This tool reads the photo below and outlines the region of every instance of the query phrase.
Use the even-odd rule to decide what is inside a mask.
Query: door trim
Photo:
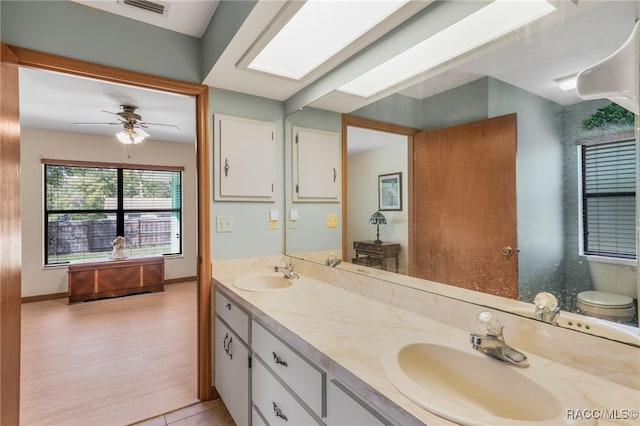
[[[212,361],[211,348],[211,250],[209,242],[210,230],[209,131],[209,88],[205,85],[175,80],[93,63],[14,46],[8,46],[18,58],[19,65],[69,74],[190,96],[196,99],[196,149],[198,206],[197,211],[197,316],[197,339],[198,345],[197,354],[197,394],[199,399],[203,401],[211,399],[214,394],[212,387],[211,366]],[[3,389],[3,392],[19,392],[19,389]],[[2,344],[2,356],[7,349]]]
[[[357,127],[404,135],[407,136],[408,145],[407,148],[408,156],[407,160],[408,174],[407,180],[408,184],[408,199],[406,205],[408,220],[411,227],[414,222],[413,195],[413,135],[421,131],[419,129],[365,118],[347,114],[342,114],[342,215],[342,253],[343,261],[347,261],[348,245],[347,227],[348,223],[348,186],[347,153],[347,127]],[[407,255],[409,267],[409,275],[413,276],[414,253],[413,244],[413,230],[409,228]]]
[[[18,74],[18,58],[5,44],[1,42],[1,58],[0,85],[2,93],[0,111],[0,169],[2,169],[0,195],[4,199],[0,203],[0,238],[2,242],[0,248],[0,424],[10,426],[18,424],[20,399],[18,391],[20,384],[21,304],[21,249],[20,160],[20,144]]]

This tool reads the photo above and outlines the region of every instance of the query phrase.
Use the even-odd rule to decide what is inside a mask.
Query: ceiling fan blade
[[[118,116],[120,116],[119,113],[116,113],[104,110],[101,110],[102,112]]]
[[[153,123],[145,122],[141,122],[139,127],[148,128],[154,128],[159,130],[163,130],[175,132],[177,133],[180,130],[178,126],[170,124]]]
[[[73,123],[74,125],[81,126],[87,126],[106,125],[122,125],[122,123],[120,122],[110,122],[104,123],[106,122],[98,123],[88,123],[84,122],[86,123]]]

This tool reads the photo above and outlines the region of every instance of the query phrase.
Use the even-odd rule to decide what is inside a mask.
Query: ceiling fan
[[[135,112],[139,108],[134,105],[120,105],[122,111],[116,113],[108,111],[102,110],[103,112],[117,116],[119,121],[115,122],[91,123],[74,123],[74,125],[84,126],[107,125],[122,125],[124,130],[115,134],[118,140],[124,144],[136,144],[150,136],[144,129],[151,128],[160,128],[175,132],[179,132],[179,127],[175,125],[171,124],[151,123],[142,121],[142,116]]]

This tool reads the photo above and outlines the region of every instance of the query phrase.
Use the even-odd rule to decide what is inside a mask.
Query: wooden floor
[[[196,283],[167,284],[165,292],[144,294],[69,305],[66,298],[22,304],[21,426],[87,426],[127,425],[157,416],[197,402],[196,331],[197,312],[196,303]]]

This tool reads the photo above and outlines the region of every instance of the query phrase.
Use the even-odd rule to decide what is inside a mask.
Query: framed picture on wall
[[[401,171],[396,173],[380,175],[378,177],[378,184],[379,206],[378,210],[387,211],[398,211],[402,210],[402,175]]]

